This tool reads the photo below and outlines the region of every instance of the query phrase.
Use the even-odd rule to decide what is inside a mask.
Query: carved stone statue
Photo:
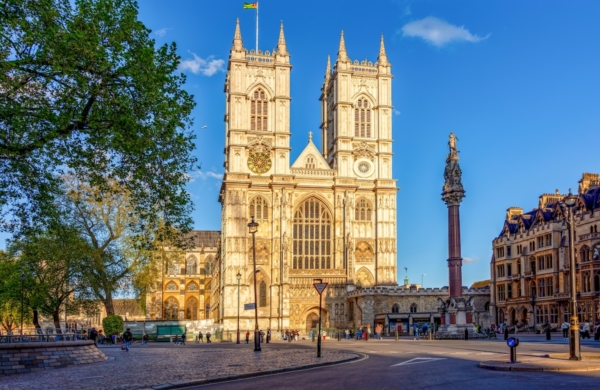
[[[451,132],[449,136],[449,141],[448,143],[450,151],[450,156],[453,156],[457,154],[458,152],[456,148],[456,141],[458,140],[456,136]]]
[[[287,232],[284,232],[282,240],[282,248],[284,253],[287,253],[289,250],[289,245],[288,241]]]
[[[458,140],[452,132],[448,144],[450,149],[450,153],[447,156],[444,174],[444,180],[445,180],[443,188],[442,199],[449,205],[455,205],[459,204],[464,196],[465,192],[461,182],[462,176],[462,172],[459,165],[459,160],[458,151],[456,147],[456,141]]]

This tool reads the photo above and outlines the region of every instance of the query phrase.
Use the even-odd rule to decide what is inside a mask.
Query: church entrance
[[[318,326],[319,317],[317,313],[311,313],[307,316],[306,323],[306,334],[308,334],[309,333],[311,329],[315,329],[319,327]]]

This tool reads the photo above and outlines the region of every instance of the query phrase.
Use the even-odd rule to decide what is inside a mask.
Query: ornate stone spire
[[[326,70],[324,80],[325,78],[324,84],[326,87],[329,82],[331,73],[331,66],[330,57],[328,54],[327,61]]]
[[[459,205],[466,194],[461,182],[462,174],[458,161],[459,161],[458,151],[456,145],[457,137],[452,133],[450,133],[448,145],[450,152],[447,156],[444,176],[445,182],[443,188],[442,199],[448,206]]]
[[[379,51],[378,60],[378,64],[381,65],[389,65],[389,64],[386,53],[384,43],[384,38],[382,34],[381,38]]]
[[[346,49],[344,37],[344,32],[342,29],[341,34],[341,36],[339,48],[338,53],[338,57],[337,61],[340,62],[348,62],[349,60]]]
[[[280,55],[286,55],[288,54],[286,44],[284,33],[284,27],[283,22],[281,22],[280,27],[280,31],[278,43],[277,48],[277,53]]]
[[[237,18],[236,21],[236,27],[232,46],[233,50],[238,51],[242,51],[243,49],[243,44],[241,35],[239,18]]]

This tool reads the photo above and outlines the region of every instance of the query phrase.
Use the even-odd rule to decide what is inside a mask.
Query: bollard
[[[546,340],[551,340],[551,330],[549,324],[546,328]]]
[[[504,340],[508,340],[509,338],[509,334],[507,326],[506,328],[505,326],[503,330],[504,332]]]
[[[337,339],[338,337],[338,343],[341,339],[341,334],[339,330],[338,329],[337,335],[338,335]]]
[[[395,340],[398,341],[398,330],[396,327],[395,332]]]
[[[468,329],[465,329],[465,333],[464,340],[468,340],[469,338],[469,336]]]
[[[507,344],[510,348],[510,362],[513,363],[517,363],[516,350],[516,348],[519,344],[519,339],[513,338],[515,337],[511,337],[507,340]]]
[[[433,332],[431,331],[429,331],[429,340],[433,340]]]

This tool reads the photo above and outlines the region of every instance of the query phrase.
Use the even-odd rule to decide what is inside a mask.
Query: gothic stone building
[[[225,329],[235,329],[237,323],[238,287],[237,273],[241,275],[240,298],[242,304],[254,302],[253,249],[256,253],[259,326],[264,329],[307,329],[317,322],[319,298],[313,286],[315,277],[329,283],[322,313],[325,324],[332,326],[347,326],[347,292],[357,287],[396,285],[396,194],[398,189],[392,175],[392,75],[382,38],[377,62],[351,60],[348,56],[342,32],[337,61],[331,66],[328,58],[321,94],[321,150],[314,144],[309,132],[308,143],[294,163],[290,162],[290,143],[291,65],[282,24],[276,49],[271,52],[244,48],[238,20],[230,53],[225,84],[225,171],[219,201],[222,207],[221,253],[212,281],[213,307]],[[254,311],[242,311],[241,327],[252,329],[254,325]],[[259,224],[254,249],[248,225],[252,218]]]
[[[557,189],[557,193],[540,195],[538,207],[526,213],[519,207],[508,208],[502,232],[493,242],[494,254],[491,261],[492,291],[491,313],[494,321],[527,328],[538,328],[547,323],[558,326],[569,318],[569,275],[571,271],[569,265],[568,231],[563,210],[559,204],[566,195],[560,195]],[[578,292],[578,310],[580,321],[597,321],[600,317],[600,234],[597,229],[600,224],[600,179],[598,174],[584,173],[579,183],[578,196],[575,218],[576,288]]]

